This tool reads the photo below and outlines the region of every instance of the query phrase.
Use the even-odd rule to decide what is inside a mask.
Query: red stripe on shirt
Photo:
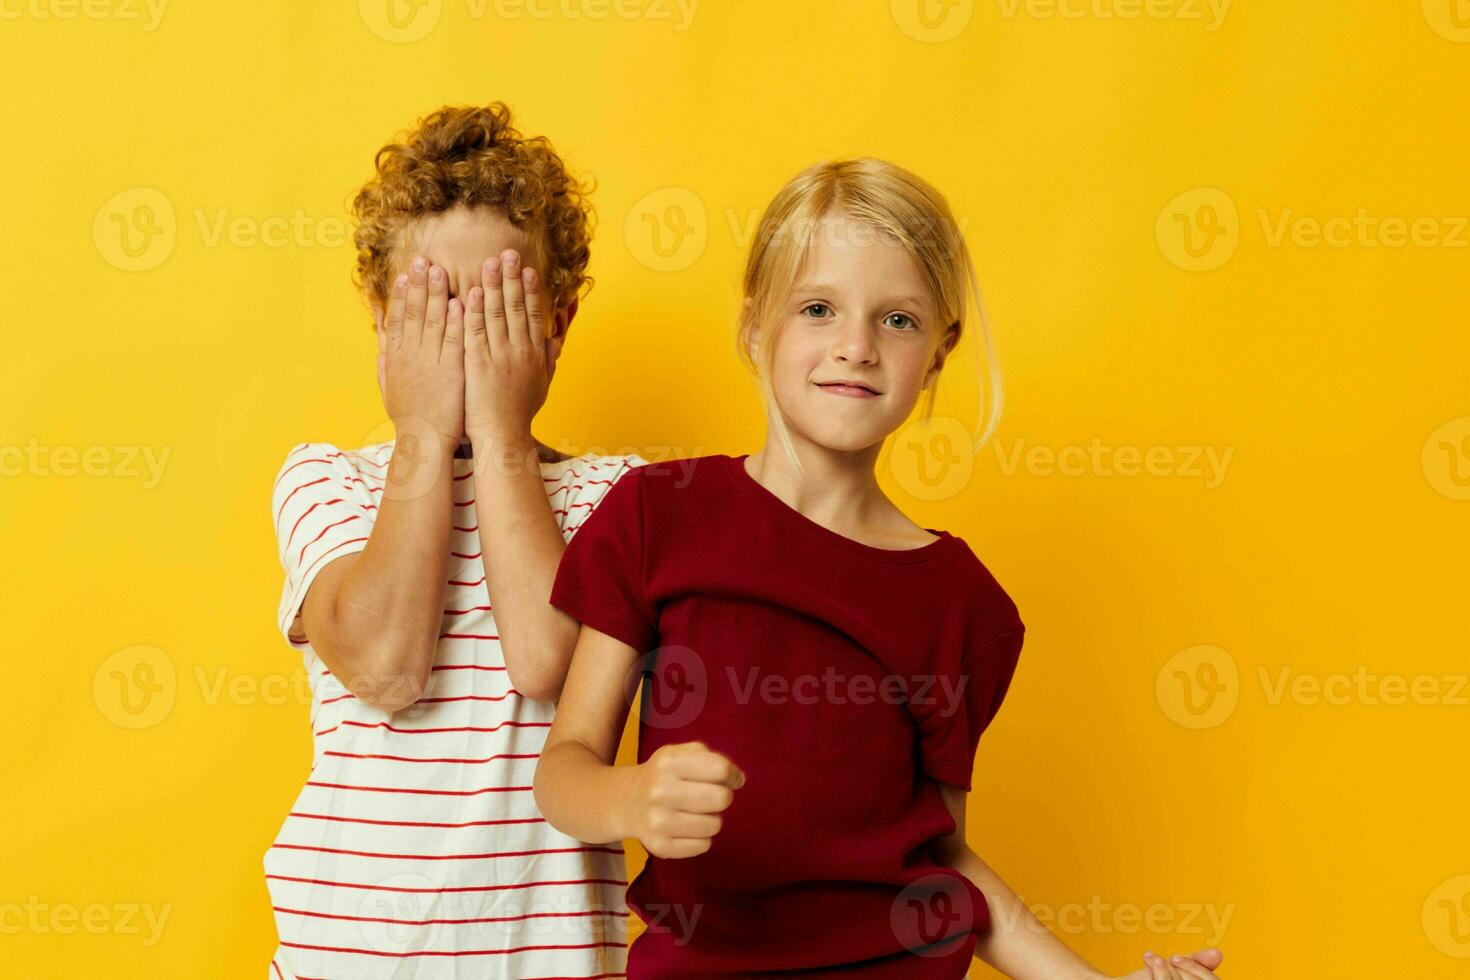
[[[514,922],[540,918],[558,918],[604,916],[611,915],[620,917],[627,914],[619,910],[600,909],[568,912],[538,912],[515,916],[414,920],[336,914],[273,906],[273,911],[302,916],[360,922],[376,922],[420,926],[444,924],[451,925]]]
[[[323,755],[346,758],[369,759],[415,763],[478,764],[488,763],[500,759],[532,759],[539,758],[540,753],[508,753],[492,755],[484,758],[434,758],[412,757],[383,754],[361,754],[328,750]]]
[[[374,852],[291,844],[277,843],[272,845],[272,849],[294,850],[372,858],[430,861],[439,860],[467,860],[538,856],[547,854],[588,853],[624,854],[623,850],[593,845],[577,848],[554,848],[517,851],[477,853],[444,855]]]
[[[479,950],[434,951],[389,952],[341,947],[322,946],[301,944],[281,940],[281,945],[292,948],[319,951],[398,958],[406,958],[422,956],[441,956],[445,957],[513,954],[522,952],[589,949],[606,947],[611,948],[621,948],[623,944],[612,942],[602,942],[587,944],[571,944],[515,947],[504,949]]]
[[[330,887],[358,889],[362,890],[436,894],[497,891],[560,885],[608,884],[626,887],[627,882],[622,880],[593,878],[588,879],[548,880],[477,886],[460,886],[437,888],[418,888],[335,881],[276,875],[267,874],[265,878],[305,884],[322,885]]]
[[[383,826],[428,827],[455,829],[484,826],[517,825],[535,823],[545,823],[544,818],[511,818],[495,820],[483,820],[460,822],[439,822],[386,820],[336,815],[316,814],[293,811],[287,816],[333,822],[354,823]]]

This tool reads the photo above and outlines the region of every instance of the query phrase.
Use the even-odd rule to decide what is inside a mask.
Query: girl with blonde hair
[[[535,775],[536,798],[547,820],[571,836],[594,843],[637,838],[650,855],[627,895],[646,927],[629,952],[629,978],[769,977],[961,978],[975,954],[1013,978],[1103,978],[1046,929],[966,842],[963,829],[976,749],[1012,683],[1025,630],[1015,604],[962,538],[914,523],[882,492],[874,471],[886,439],[907,421],[921,395],[932,401],[940,372],[972,322],[990,354],[989,417],[977,445],[995,428],[1002,397],[972,264],[960,229],[941,195],[916,175],[885,161],[861,159],[815,165],[788,182],[764,212],[746,268],[738,350],[759,379],[771,432],[757,452],[634,466],[608,493],[562,556],[550,601],[583,624],[558,711]],[[1213,978],[1218,949],[1172,964],[1153,956],[1135,977]],[[642,680],[637,765],[614,765],[632,690]]]

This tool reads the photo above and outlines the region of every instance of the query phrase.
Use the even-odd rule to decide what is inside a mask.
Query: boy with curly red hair
[[[623,974],[625,941],[624,866],[621,845],[588,845],[550,827],[535,807],[532,778],[579,626],[546,601],[565,544],[611,486],[643,458],[558,453],[530,434],[588,278],[589,213],[584,190],[544,137],[522,137],[503,103],[480,107],[444,107],[377,152],[375,174],[355,196],[357,282],[377,326],[379,383],[395,439],[348,450],[323,442],[300,443],[288,453],[273,487],[273,515],[285,580],[277,624],[304,661],[311,683],[315,765],[264,861],[279,937],[271,977],[599,977]]]

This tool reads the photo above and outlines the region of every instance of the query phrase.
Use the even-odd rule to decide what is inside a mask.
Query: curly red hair
[[[509,108],[499,101],[485,106],[444,107],[419,120],[414,128],[380,149],[375,156],[375,176],[356,193],[351,209],[356,221],[353,239],[358,253],[354,282],[366,300],[385,306],[395,268],[395,252],[403,240],[406,227],[420,217],[462,205],[493,207],[538,243],[544,286],[558,308],[568,305],[593,284],[587,272],[592,217],[587,188],[571,176],[546,137],[525,138],[513,127]]]

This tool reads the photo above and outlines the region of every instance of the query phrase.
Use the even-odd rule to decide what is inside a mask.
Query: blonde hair
[[[880,159],[860,158],[812,165],[788,182],[776,195],[763,214],[744,270],[743,305],[737,337],[737,355],[759,380],[768,415],[793,463],[800,468],[785,421],[774,396],[770,380],[775,344],[784,317],[779,314],[806,259],[820,220],[836,214],[872,224],[900,244],[915,262],[934,299],[940,323],[953,330],[957,346],[965,332],[969,311],[973,309],[988,362],[989,411],[984,429],[972,445],[977,451],[989,438],[998,423],[1003,403],[1002,383],[978,281],[967,245],[944,197],[926,181],[906,169]],[[932,417],[939,377],[929,386],[923,420]],[[750,358],[749,342],[759,335],[758,359]]]

